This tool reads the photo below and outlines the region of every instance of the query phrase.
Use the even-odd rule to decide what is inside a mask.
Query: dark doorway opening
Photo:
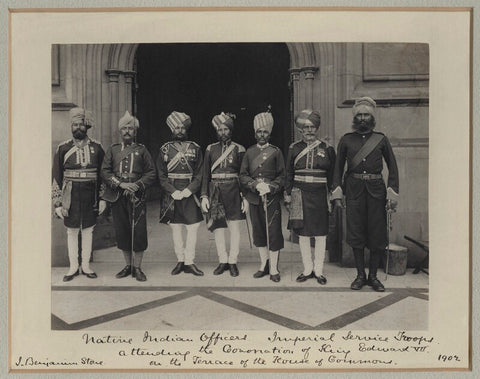
[[[166,124],[166,118],[174,110],[184,112],[191,116],[193,124],[188,137],[202,146],[204,150],[208,144],[216,141],[216,135],[211,123],[212,117],[222,111],[235,113],[236,117],[233,139],[247,148],[255,142],[253,130],[253,117],[271,106],[275,124],[273,129],[271,143],[286,151],[291,141],[291,126],[289,76],[289,54],[287,45],[280,43],[176,43],[174,44],[141,44],[138,48],[136,57],[137,81],[138,89],[136,95],[137,115],[141,125],[138,137],[139,142],[145,144],[155,159],[162,144],[170,140],[170,131]]]

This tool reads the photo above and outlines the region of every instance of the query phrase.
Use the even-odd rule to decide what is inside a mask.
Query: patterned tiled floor
[[[300,267],[294,264],[281,265],[282,281],[277,284],[267,278],[253,279],[251,274],[257,270],[255,263],[239,264],[241,275],[235,279],[227,272],[220,276],[213,276],[214,265],[198,264],[205,272],[205,277],[195,277],[189,274],[169,275],[173,264],[153,263],[144,266],[149,281],[141,283],[129,278],[115,279],[114,274],[122,267],[118,263],[98,263],[93,265],[100,278],[91,279],[81,276],[68,283],[61,281],[66,268],[52,268],[52,330],[78,330],[82,329],[113,330],[147,329],[154,330],[199,330],[203,329],[246,330],[277,330],[282,329],[305,330],[332,330],[345,329],[368,330],[428,330],[428,276],[422,273],[414,276],[410,268],[404,276],[391,276],[385,281],[384,272],[380,277],[387,289],[384,293],[376,293],[368,286],[359,291],[353,291],[348,287],[355,276],[355,269],[339,267],[335,264],[326,264],[324,272],[328,280],[327,286],[319,286],[314,279],[301,284],[294,282]]]

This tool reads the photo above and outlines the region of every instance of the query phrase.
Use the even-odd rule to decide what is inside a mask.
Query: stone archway
[[[334,43],[315,44],[311,43],[286,43],[290,56],[290,82],[292,89],[292,113],[296,114],[302,109],[309,108],[320,109],[322,116],[322,122],[321,137],[325,137],[333,142],[334,138],[335,97],[334,92]],[[101,109],[96,109],[102,114],[101,121],[101,139],[106,144],[115,141],[117,120],[122,116],[118,113],[126,109],[132,112],[132,85],[135,74],[134,62],[138,44],[113,44],[109,45],[87,45],[87,66],[92,68],[87,76],[87,84],[90,78],[93,84],[97,82],[94,77],[99,73],[103,73],[102,87],[100,89],[97,83],[97,91],[100,90],[102,102]],[[91,107],[93,109],[100,107],[93,96]],[[292,124],[291,133],[292,140],[296,139],[295,131]],[[109,105],[105,107],[102,100],[108,100]],[[94,66],[102,69],[94,72]]]
[[[52,60],[52,72],[57,71],[58,79],[52,82],[52,104],[54,125],[65,125],[65,111],[75,106],[81,106],[93,111],[96,117],[96,126],[91,132],[92,137],[101,141],[104,147],[118,141],[118,121],[125,109],[132,111],[132,87],[135,76],[135,59],[139,44],[90,44],[88,45],[56,45],[58,60]],[[334,44],[296,43],[287,43],[290,60],[289,68],[292,99],[290,111],[294,114],[307,107],[321,110],[322,122],[320,137],[328,137],[333,144],[335,137],[334,129],[335,107],[335,53]],[[65,258],[63,253],[65,241],[59,237],[60,244],[54,248],[53,258],[56,265]],[[68,137],[64,128],[54,128],[53,137],[53,149],[61,141]],[[292,123],[289,131],[291,140],[298,139]]]

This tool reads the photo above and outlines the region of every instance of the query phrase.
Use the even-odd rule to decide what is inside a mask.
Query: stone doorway
[[[179,43],[174,44],[139,44],[136,54],[137,92],[135,96],[137,115],[141,123],[138,142],[145,144],[156,160],[159,147],[170,139],[170,132],[165,121],[168,115],[175,110],[190,114],[193,124],[188,138],[200,144],[203,150],[209,144],[216,141],[215,131],[211,125],[211,118],[222,111],[234,113],[237,117],[234,133],[234,140],[247,147],[255,143],[253,131],[253,119],[256,114],[266,110],[270,105],[275,121],[271,142],[286,152],[291,141],[291,119],[289,79],[290,55],[286,44],[276,43]]]

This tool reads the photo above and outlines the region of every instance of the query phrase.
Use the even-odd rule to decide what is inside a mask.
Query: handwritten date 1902
[[[438,356],[438,360],[441,361],[445,362],[450,361],[456,361],[460,362],[460,358],[456,355],[447,355],[439,354]]]

